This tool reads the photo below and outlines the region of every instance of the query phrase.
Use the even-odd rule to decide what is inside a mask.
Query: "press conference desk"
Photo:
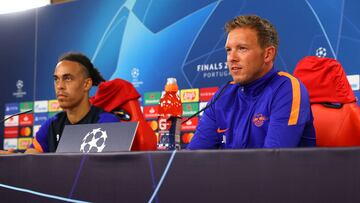
[[[14,155],[0,156],[0,202],[63,202],[60,200],[73,201],[110,202],[147,202],[151,200],[155,202],[360,202],[360,148],[314,148],[312,149],[276,149],[272,150],[260,149],[255,150],[207,151],[146,152],[137,152],[94,154],[64,154]]]

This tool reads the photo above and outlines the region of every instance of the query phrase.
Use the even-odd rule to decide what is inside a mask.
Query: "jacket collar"
[[[255,96],[259,95],[262,91],[273,78],[277,73],[277,69],[276,71],[273,67],[271,70],[262,77],[248,84],[244,85],[239,85],[240,89],[240,92],[247,96]]]

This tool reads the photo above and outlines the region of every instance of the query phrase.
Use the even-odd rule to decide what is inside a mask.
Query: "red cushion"
[[[347,79],[346,74],[342,67],[340,63],[334,59],[328,58],[320,58],[313,56],[307,56],[300,61],[297,65],[294,71],[294,76],[301,80],[304,84],[308,90],[311,103],[331,102],[336,103],[348,103],[355,102],[356,98]]]
[[[156,150],[156,136],[154,132],[147,123],[142,114],[138,100],[140,94],[136,90],[132,84],[127,81],[118,78],[110,81],[102,82],[99,86],[95,96],[90,99],[90,102],[94,105],[102,108],[106,111],[111,112],[119,109],[123,109],[131,115],[131,121],[139,121],[139,125],[134,139],[133,145],[131,150]]]
[[[129,101],[132,100],[140,98],[140,95],[131,83],[125,80],[124,80],[117,78],[116,79],[100,83],[100,84],[95,94],[91,99],[90,97],[90,101],[93,105],[98,106],[104,109],[105,111],[110,112],[116,109],[120,106]]]
[[[316,134],[316,138],[317,146],[324,146],[328,147],[333,146],[360,146],[360,110],[359,106],[355,103],[351,103],[349,104],[344,104],[342,108],[338,109],[325,107],[321,104],[312,104],[311,107],[313,112],[314,118],[314,123]]]

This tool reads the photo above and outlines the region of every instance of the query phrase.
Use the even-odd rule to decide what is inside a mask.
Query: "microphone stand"
[[[219,93],[213,101],[205,107],[199,111],[192,115],[181,123],[182,124],[186,123],[188,121],[199,114],[204,111],[209,107],[214,104],[223,93],[223,92],[228,86],[231,82],[232,81],[228,81],[225,86],[221,89]]]
[[[10,115],[10,116],[0,121],[0,123],[2,123],[11,118],[15,116],[21,115],[24,114],[29,113],[33,111],[32,109],[25,111]]]

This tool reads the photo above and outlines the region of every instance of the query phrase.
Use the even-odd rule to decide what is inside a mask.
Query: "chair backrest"
[[[314,117],[314,123],[316,134],[316,140],[317,146],[324,146],[328,147],[333,146],[360,146],[360,109],[355,102],[353,103],[344,104],[341,108],[333,108],[325,106],[322,104],[312,104],[311,106]]]
[[[103,82],[99,85],[98,89],[95,94],[89,101],[94,105],[103,108],[105,111],[112,112],[120,110],[125,110],[130,116],[130,121],[139,121],[139,124],[131,150],[133,151],[146,150],[156,150],[156,136],[154,132],[147,123],[141,111],[139,102],[138,101],[140,95],[133,86],[132,84],[127,81],[118,78],[110,81]]]
[[[302,59],[297,65],[294,71],[294,76],[303,82],[307,89],[309,94],[314,120],[314,125],[316,133],[317,146],[360,146],[360,107],[357,105],[355,96],[348,81],[344,70],[340,63],[334,59],[326,58],[320,58],[313,56],[309,56]]]
[[[137,130],[135,139],[132,147],[131,150],[135,151],[152,150],[156,150],[156,136],[154,132],[150,127],[146,121],[140,108],[140,105],[138,99],[134,100],[130,100],[121,106],[122,110],[123,109],[130,114],[131,121],[139,121],[139,125]]]

